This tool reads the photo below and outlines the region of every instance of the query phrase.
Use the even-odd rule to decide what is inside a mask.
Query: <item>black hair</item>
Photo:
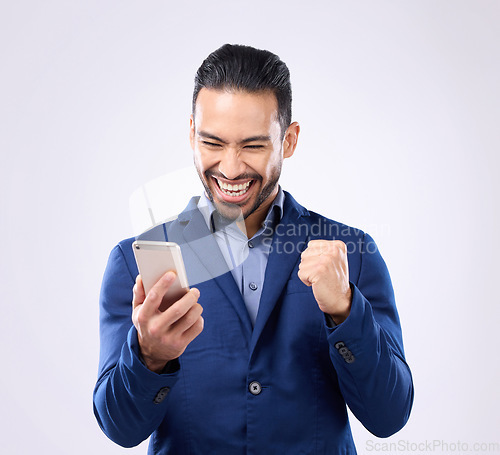
[[[210,54],[203,62],[196,72],[192,106],[193,115],[195,111],[196,101],[200,90],[204,87],[209,89],[224,90],[239,90],[251,92],[271,91],[276,96],[278,107],[278,120],[280,124],[282,137],[291,122],[291,110],[292,96],[289,70],[285,63],[276,55],[266,50],[257,49],[249,46],[225,44]]]

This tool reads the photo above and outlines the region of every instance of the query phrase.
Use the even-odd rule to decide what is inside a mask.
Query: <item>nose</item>
[[[224,177],[230,180],[234,179],[245,172],[245,164],[241,161],[239,152],[233,148],[229,148],[224,151],[218,166],[219,171],[224,175]]]

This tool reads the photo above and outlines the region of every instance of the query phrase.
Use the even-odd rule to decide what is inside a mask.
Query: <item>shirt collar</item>
[[[285,195],[280,185],[279,190],[269,209],[263,224],[263,228],[274,228],[280,221],[283,215],[283,210]],[[215,207],[211,200],[207,197],[204,191],[198,202],[198,208],[202,214],[207,225],[211,232],[214,233],[218,224],[214,222]]]

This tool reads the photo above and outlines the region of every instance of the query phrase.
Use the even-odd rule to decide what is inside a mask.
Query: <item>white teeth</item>
[[[235,197],[240,196],[247,192],[250,185],[252,181],[249,181],[244,184],[234,185],[229,184],[222,182],[217,179],[216,179],[219,186],[224,194]]]

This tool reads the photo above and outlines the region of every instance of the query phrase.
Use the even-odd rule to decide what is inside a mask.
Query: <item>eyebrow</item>
[[[258,141],[270,141],[271,137],[268,135],[256,135],[258,136],[254,136],[246,138],[239,142],[241,143],[241,144]],[[224,144],[227,144],[227,142],[220,138],[207,132],[203,131],[198,131],[197,134],[202,137],[205,138],[215,140]]]

